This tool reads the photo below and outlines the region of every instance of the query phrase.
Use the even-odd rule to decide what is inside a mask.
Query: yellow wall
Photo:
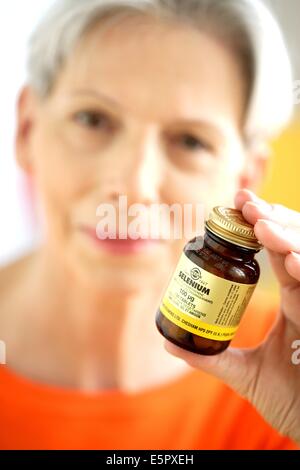
[[[300,211],[300,124],[300,120],[294,122],[272,145],[274,154],[271,160],[270,167],[267,178],[259,194],[270,202],[282,204],[294,209]]]
[[[300,120],[294,122],[281,136],[272,143],[273,155],[271,159],[267,177],[259,194],[269,202],[282,204],[300,212]],[[270,300],[278,301],[279,295],[277,282],[263,250],[259,260],[261,268],[261,278],[259,291],[267,292]]]

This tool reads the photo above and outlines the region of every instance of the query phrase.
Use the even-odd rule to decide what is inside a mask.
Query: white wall
[[[0,54],[1,66],[0,89],[0,263],[3,263],[19,254],[30,247],[33,242],[34,235],[30,226],[30,221],[27,215],[25,197],[21,190],[22,184],[22,177],[17,169],[14,158],[15,104],[18,92],[25,79],[25,64],[26,42],[32,28],[35,24],[39,16],[50,3],[50,0],[12,0],[1,3],[0,28]]]
[[[285,38],[289,48],[290,56],[294,66],[294,71],[295,79],[300,79],[300,53],[299,55],[300,37],[299,23],[300,17],[300,0],[263,0],[269,8],[270,7],[273,12],[278,19],[280,23],[284,33]]]

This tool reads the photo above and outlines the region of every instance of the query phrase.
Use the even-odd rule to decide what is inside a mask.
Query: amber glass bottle
[[[161,304],[156,316],[156,324],[158,329],[163,336],[180,347],[199,354],[212,355],[220,353],[228,347],[238,328],[241,319],[259,279],[260,272],[259,265],[254,257],[263,248],[254,235],[253,226],[246,222],[239,210],[222,207],[215,207],[205,225],[205,235],[191,240],[185,247],[183,253],[162,300]]]

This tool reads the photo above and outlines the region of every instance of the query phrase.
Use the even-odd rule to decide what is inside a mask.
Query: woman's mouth
[[[94,245],[100,249],[113,254],[120,255],[128,255],[142,252],[156,247],[163,242],[159,239],[144,238],[132,239],[127,234],[127,238],[122,237],[118,234],[109,235],[105,234],[107,236],[97,234],[97,231],[93,228],[86,226],[81,226],[80,231],[86,235]]]

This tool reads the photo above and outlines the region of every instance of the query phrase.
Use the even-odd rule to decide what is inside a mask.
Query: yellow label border
[[[198,336],[219,341],[229,341],[234,337],[237,330],[239,326],[233,327],[225,327],[214,325],[209,324],[204,322],[197,318],[191,315],[188,315],[178,309],[173,305],[165,298],[164,298],[160,307],[162,314],[170,321],[181,328],[194,334]],[[192,325],[196,327],[190,326]]]

